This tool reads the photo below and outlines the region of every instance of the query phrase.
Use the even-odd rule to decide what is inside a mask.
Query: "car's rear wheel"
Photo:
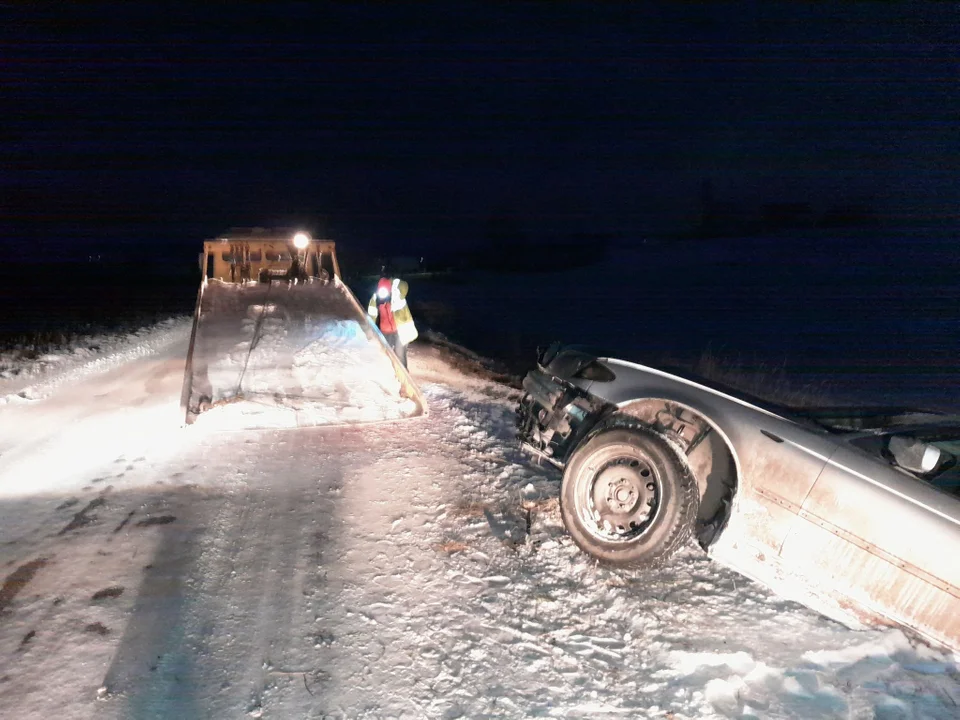
[[[602,561],[613,564],[651,567],[661,564],[673,555],[689,539],[695,524],[699,498],[696,482],[675,450],[659,436],[640,428],[613,428],[599,432],[574,452],[564,473],[561,491],[561,514],[566,528],[581,549]]]

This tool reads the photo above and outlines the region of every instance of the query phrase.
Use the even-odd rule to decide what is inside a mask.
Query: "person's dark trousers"
[[[399,338],[398,333],[384,333],[384,336],[390,346],[404,367],[407,368],[407,349],[406,344],[402,343]]]

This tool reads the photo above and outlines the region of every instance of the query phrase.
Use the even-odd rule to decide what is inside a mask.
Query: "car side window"
[[[954,494],[960,494],[960,469],[958,469],[958,457],[960,457],[960,434],[944,431],[927,431],[921,433],[915,432],[889,433],[854,439],[851,443],[871,454],[882,458],[891,465],[904,473]]]
[[[884,458],[884,449],[886,441],[886,437],[879,435],[872,435],[864,437],[851,439],[849,443],[870,454],[879,458]]]

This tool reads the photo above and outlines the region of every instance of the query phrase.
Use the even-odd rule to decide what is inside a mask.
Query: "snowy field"
[[[851,631],[722,568],[691,548],[667,569],[650,574],[606,570],[579,552],[562,530],[557,509],[558,478],[554,471],[530,465],[514,446],[514,392],[485,378],[472,362],[428,344],[411,347],[411,370],[429,399],[429,416],[377,425],[220,433],[201,426],[180,428],[178,402],[190,324],[179,319],[117,345],[116,352],[5,386],[0,425],[0,715],[19,718],[612,718],[957,718],[960,714],[960,657],[919,645],[894,629]]]
[[[646,364],[694,364],[706,355],[744,375],[773,376],[839,403],[854,401],[911,405],[956,412],[960,404],[960,332],[960,255],[954,251],[959,230],[833,233],[804,231],[801,240],[775,236],[692,240],[649,239],[611,246],[605,259],[591,258],[592,248],[584,247],[584,259],[597,261],[585,266],[550,272],[502,273],[467,271],[446,278],[410,280],[410,307],[440,332],[482,354],[504,360],[525,371],[534,362],[536,346],[556,341],[584,344],[614,356]]]

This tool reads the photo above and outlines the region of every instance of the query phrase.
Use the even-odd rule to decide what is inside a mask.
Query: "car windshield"
[[[833,432],[839,433],[886,429],[895,427],[915,424],[943,416],[940,412],[900,407],[833,407],[831,408],[820,408],[798,409],[793,412]]]

